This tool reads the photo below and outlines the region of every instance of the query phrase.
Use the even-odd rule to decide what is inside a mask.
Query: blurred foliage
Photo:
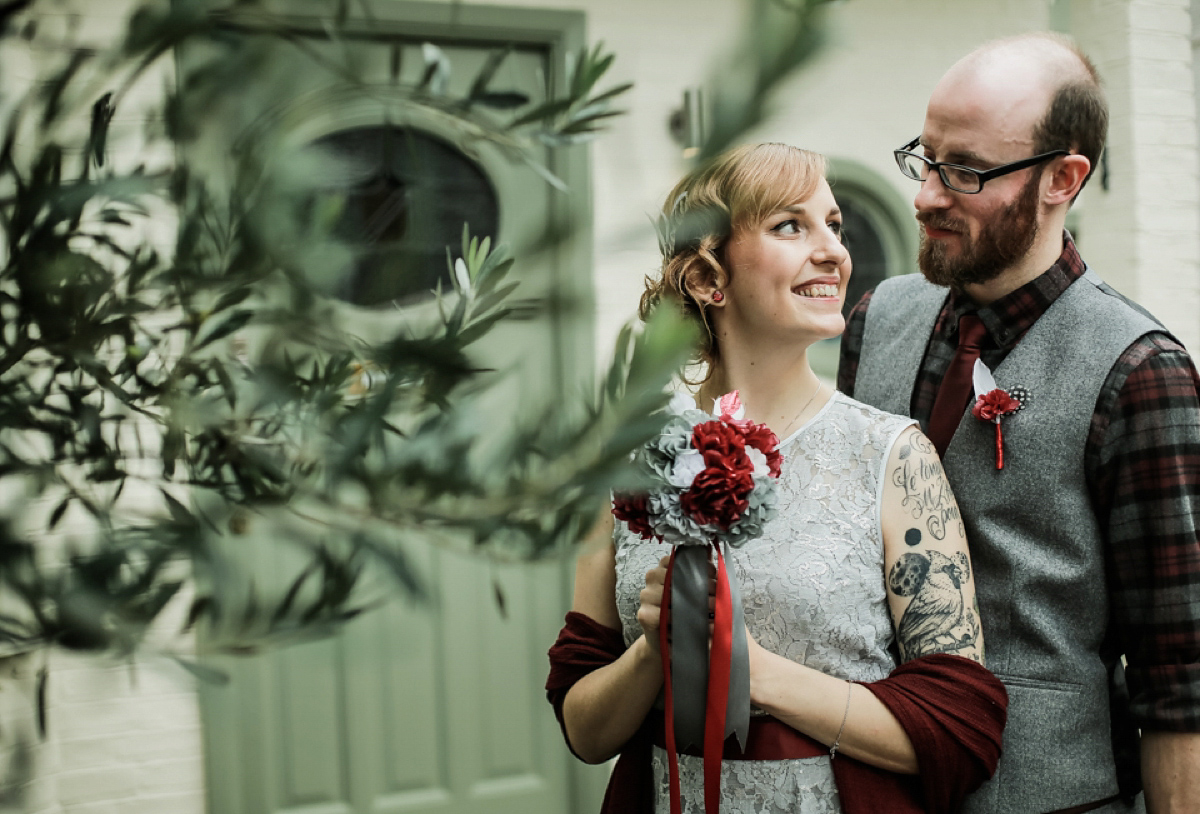
[[[525,315],[514,301],[513,259],[505,248],[466,233],[447,258],[452,289],[436,292],[436,318],[406,321],[380,342],[355,336],[330,319],[330,286],[356,252],[333,232],[340,205],[324,180],[340,172],[333,158],[266,128],[246,134],[271,92],[270,66],[280,47],[322,64],[350,85],[359,82],[351,59],[335,61],[255,1],[147,3],[130,17],[124,37],[110,49],[64,49],[61,64],[19,96],[4,88],[0,154],[0,654],[51,646],[128,655],[141,646],[165,608],[187,588],[187,627],[203,623],[205,648],[243,654],[268,644],[328,635],[390,593],[373,574],[384,573],[409,596],[423,596],[421,579],[404,552],[410,545],[454,545],[505,558],[536,558],[577,540],[616,487],[626,487],[628,454],[658,430],[665,386],[687,355],[692,334],[668,308],[640,329],[623,330],[610,369],[591,386],[528,414],[478,415],[480,402],[498,381],[474,353],[496,326]],[[394,71],[392,98],[450,119],[464,145],[482,139],[562,185],[541,162],[546,146],[566,149],[598,133],[629,86],[603,84],[614,57],[598,46],[575,54],[562,87],[550,87],[545,103],[493,84],[507,51],[493,54],[462,97],[449,94],[450,62],[429,43],[419,81],[405,85]],[[752,90],[718,92],[713,151],[761,118],[767,90],[814,51],[813,3],[802,2],[781,21],[776,7],[762,42],[748,40],[736,59]],[[112,125],[135,84],[188,48],[147,145],[160,138],[174,155],[164,166],[117,167],[109,157]],[[9,39],[36,36],[21,17],[29,2],[0,3],[0,25]],[[262,548],[290,551],[295,570],[263,580]],[[353,7],[366,3],[330,0],[327,36],[335,42]],[[202,665],[187,663],[199,675],[216,678]],[[755,2],[753,20],[770,4]]]

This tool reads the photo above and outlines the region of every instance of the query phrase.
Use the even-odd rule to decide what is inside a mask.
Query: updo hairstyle
[[[732,234],[755,226],[772,213],[808,200],[827,170],[824,157],[819,154],[780,143],[764,143],[733,148],[687,174],[669,194],[656,224],[662,256],[661,274],[647,277],[638,313],[643,320],[665,300],[679,306],[686,317],[696,323],[700,337],[693,363],[707,365],[706,379],[720,353],[705,311],[706,305],[692,293],[725,288],[731,277],[725,263],[725,248]]]

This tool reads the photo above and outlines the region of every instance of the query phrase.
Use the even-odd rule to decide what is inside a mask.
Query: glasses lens
[[[895,155],[897,163],[903,174],[912,179],[917,180],[924,180],[927,174],[928,168],[926,163],[919,157],[907,152],[896,150]]]
[[[939,167],[940,178],[946,186],[954,190],[967,193],[974,193],[979,191],[982,185],[978,174],[966,168],[957,167],[952,165],[944,165]]]

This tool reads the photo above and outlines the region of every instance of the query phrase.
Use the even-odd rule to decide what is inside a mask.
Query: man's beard
[[[961,254],[956,257],[949,257],[944,242],[931,239],[922,231],[918,260],[920,270],[931,283],[960,291],[967,285],[988,282],[1015,264],[1030,251],[1039,233],[1037,218],[1041,172],[1035,172],[1022,189],[1016,200],[997,213],[984,224],[978,238],[973,240],[969,237],[965,223],[936,215],[918,216],[919,220],[929,228],[954,230],[962,241]]]

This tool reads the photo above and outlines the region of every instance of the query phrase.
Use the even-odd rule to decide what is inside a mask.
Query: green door
[[[207,688],[204,695],[209,809],[214,814],[418,812],[479,813],[567,812],[572,810],[572,765],[540,688],[545,678],[545,651],[554,637],[563,610],[561,565],[490,567],[463,555],[427,549],[413,552],[439,597],[432,609],[397,604],[366,616],[335,640],[293,647],[253,659],[226,662],[234,680],[224,688]],[[493,597],[496,590],[504,592],[506,612],[501,614]]]
[[[586,770],[569,757],[541,689],[547,668],[546,655],[570,600],[568,563],[496,564],[450,550],[422,547],[411,550],[435,597],[426,607],[396,602],[359,620],[335,640],[297,646],[260,657],[221,662],[234,676],[229,686],[203,689],[204,735],[211,814],[325,814],[567,812],[596,810],[604,769]],[[567,49],[582,46],[582,15],[434,4],[376,2],[374,24],[361,27],[352,47],[364,70],[384,87],[398,52],[404,79],[422,68],[422,43],[435,42],[452,61],[452,86],[464,91],[490,51],[499,45],[518,43],[493,85],[544,100],[546,80],[560,76]],[[557,192],[529,169],[482,148],[445,159],[475,167],[457,170],[484,199],[491,188],[499,239],[519,247],[587,207],[586,155],[545,155],[546,162],[572,187],[570,193]],[[508,373],[498,398],[532,405],[562,391],[590,361],[590,320],[545,318],[510,325],[488,342],[486,363]],[[399,144],[452,152],[458,147],[436,120],[421,120],[368,94],[340,94],[329,76],[299,62],[294,70],[306,72],[295,100],[281,100],[281,109],[305,110],[307,136],[336,146],[386,138],[394,128]],[[552,293],[576,296],[589,290],[590,246],[581,238],[519,263],[523,293],[534,296]],[[357,302],[390,301],[386,308],[345,306],[344,318],[370,333],[395,328],[398,313],[416,318],[429,304],[372,276],[383,272],[366,263],[345,297]],[[373,200],[383,208],[364,218],[382,235],[403,232],[385,206],[394,196],[382,187]],[[279,561],[262,561],[264,581],[283,569]],[[304,2],[295,2],[298,26],[305,25]]]

